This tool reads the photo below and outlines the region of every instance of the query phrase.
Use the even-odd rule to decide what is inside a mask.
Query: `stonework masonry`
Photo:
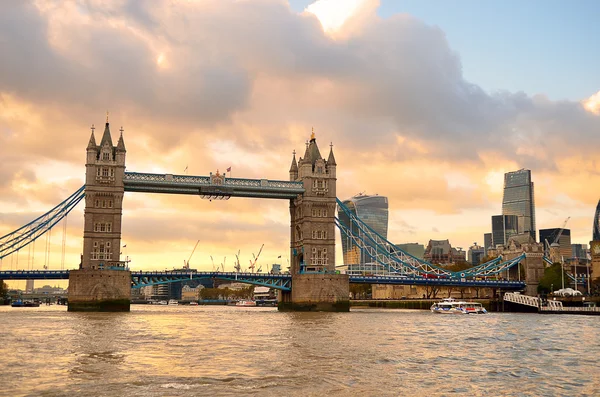
[[[124,176],[126,151],[123,138],[123,128],[117,144],[113,147],[108,119],[99,145],[96,144],[93,126],[86,152],[86,171],[83,251],[80,270],[70,272],[69,279],[68,311],[129,311],[131,283],[131,274],[120,260],[122,207],[124,188],[123,180]]]
[[[290,170],[290,181],[302,181],[306,192],[290,202],[291,227],[290,231],[291,253],[290,271],[292,275],[292,293],[282,293],[279,306],[280,310],[349,311],[349,284],[347,275],[335,274],[335,229],[336,189],[336,163],[331,144],[328,160],[322,158],[313,132],[310,141],[306,143],[305,155],[297,161],[294,153]]]

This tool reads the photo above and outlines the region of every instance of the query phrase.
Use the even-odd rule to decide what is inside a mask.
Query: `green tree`
[[[465,261],[458,261],[460,262],[455,262],[454,264],[444,267],[448,270],[455,272],[457,272],[471,268],[472,266],[471,264]]]
[[[552,292],[552,288],[556,289],[562,285],[562,280],[564,276],[560,273],[563,271],[560,263],[553,263],[552,265],[545,269],[544,275],[540,280],[537,289],[538,293],[546,293]]]

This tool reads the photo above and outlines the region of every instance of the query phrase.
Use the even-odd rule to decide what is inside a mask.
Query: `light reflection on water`
[[[261,395],[402,395],[422,396],[443,395],[532,395],[599,395],[600,375],[597,368],[600,351],[600,318],[584,316],[493,313],[483,316],[441,316],[425,311],[356,309],[349,313],[281,313],[272,308],[248,308],[213,306],[158,306],[132,305],[132,313],[70,313],[60,306],[21,308],[0,307],[3,329],[0,335],[0,395],[33,395],[56,396],[87,395],[120,396]]]

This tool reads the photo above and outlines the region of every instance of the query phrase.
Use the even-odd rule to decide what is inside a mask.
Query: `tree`
[[[560,273],[563,272],[562,265],[559,263],[553,263],[552,265],[545,269],[543,277],[540,279],[539,284],[537,288],[538,293],[546,293],[552,292],[552,288],[556,289],[557,287],[562,285],[562,282],[564,275]]]
[[[8,288],[7,284],[2,281],[4,280],[0,280],[0,304],[4,301],[5,301],[8,295]]]

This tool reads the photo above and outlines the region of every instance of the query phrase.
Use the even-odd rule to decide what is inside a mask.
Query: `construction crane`
[[[238,273],[241,272],[241,267],[239,259],[240,250],[237,251],[239,252],[235,255],[236,257],[236,263],[234,267],[235,269]]]
[[[546,256],[548,257],[550,254],[550,247],[555,244],[559,244],[559,241],[562,234],[567,224],[570,219],[570,215],[564,222],[562,226],[559,230],[555,238],[551,244],[549,243],[547,239],[545,240],[546,248]]]
[[[253,253],[254,261],[250,260],[250,267],[252,274],[254,271],[254,269],[257,261],[261,253],[264,246],[264,244],[263,243],[257,255],[256,254],[255,258]]]
[[[198,245],[200,240],[197,240],[197,243],[195,245],[189,258],[185,263],[183,268],[189,270],[189,263]]]

